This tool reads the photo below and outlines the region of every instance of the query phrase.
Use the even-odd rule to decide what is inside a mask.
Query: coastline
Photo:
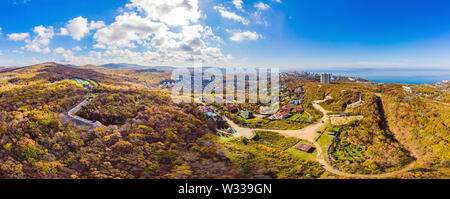
[[[409,70],[401,69],[385,69],[382,68],[378,69],[371,69],[363,70],[359,69],[355,70],[349,69],[340,69],[318,70],[308,70],[308,72],[319,73],[325,72],[340,76],[365,78],[364,79],[378,83],[388,83],[411,84],[417,84],[415,85],[434,83],[442,82],[444,80],[448,80],[450,76],[450,69],[407,69]]]

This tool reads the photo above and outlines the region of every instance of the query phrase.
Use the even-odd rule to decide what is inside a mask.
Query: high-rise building
[[[322,73],[320,77],[320,82],[323,83],[327,84],[331,83],[331,76],[333,76],[329,73]]]

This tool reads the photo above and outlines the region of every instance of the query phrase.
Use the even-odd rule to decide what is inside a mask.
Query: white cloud
[[[52,26],[45,28],[46,27],[42,26],[43,25],[35,27],[33,31],[38,35],[36,36],[34,40],[38,43],[45,46],[48,46],[50,42],[54,35],[54,30]]]
[[[232,4],[233,2],[233,5],[237,8],[235,9],[242,10],[243,10],[243,1],[241,0],[233,0]]]
[[[66,52],[67,51],[63,48],[61,47],[59,47],[53,50],[54,54],[55,53],[61,54]]]
[[[68,49],[65,49],[61,47],[59,47],[53,50],[53,52],[57,54],[61,54],[62,59],[75,59],[75,57],[72,51]]]
[[[91,30],[93,30],[101,28],[105,26],[104,22],[100,21],[94,22],[96,21],[92,21],[89,23],[87,19],[80,16],[71,20],[67,23],[66,27],[60,29],[60,33],[58,34],[63,35],[70,36],[74,39],[79,41],[80,40],[90,33]]]
[[[126,5],[127,8],[136,9],[153,21],[158,21],[168,25],[169,26],[181,26],[188,25],[192,23],[197,23],[201,16],[198,6],[198,0],[141,0],[129,0],[132,2]]]
[[[250,22],[244,18],[240,16],[235,13],[228,11],[223,7],[217,6],[215,6],[214,9],[218,11],[221,15],[223,18],[230,19],[235,21],[240,22],[245,25],[248,25]]]
[[[129,0],[112,23],[106,25],[101,21],[92,21],[80,16],[69,21],[63,26],[57,28],[57,35],[69,36],[78,41],[93,33],[92,38],[94,42],[91,47],[84,47],[76,46],[72,48],[63,46],[50,50],[49,45],[55,34],[53,26],[38,26],[34,28],[33,33],[15,33],[10,36],[11,40],[23,41],[27,44],[14,52],[22,54],[24,50],[40,53],[54,53],[53,56],[60,56],[63,63],[83,64],[128,63],[133,63],[145,65],[160,65],[189,66],[194,60],[213,65],[224,66],[233,56],[223,54],[220,46],[223,42],[221,38],[215,35],[211,27],[200,24],[200,19],[206,17],[199,8],[199,0]],[[225,15],[248,25],[247,20],[225,13]],[[91,50],[86,54],[75,55],[74,51],[81,51],[87,48]]]
[[[2,28],[0,26],[0,37],[2,34]]]
[[[257,40],[262,37],[261,35],[255,32],[247,31],[244,32],[240,31],[234,31],[226,30],[231,33],[232,33],[232,36],[230,38],[231,41],[240,42],[246,40]]]
[[[19,54],[23,54],[25,52],[17,50],[14,50],[11,52]]]
[[[106,49],[107,48],[105,44],[101,44],[97,43],[98,44],[94,44],[93,47],[95,49]]]
[[[277,2],[278,3],[282,3],[282,0],[271,0]]]
[[[67,36],[71,35],[70,34],[67,28],[60,28],[60,32],[59,35]]]
[[[72,48],[72,50],[76,51],[80,51],[83,49],[79,46],[76,46]]]
[[[24,40],[30,36],[29,33],[14,33],[12,34],[8,34],[7,36],[9,40],[16,41],[20,41]]]
[[[126,5],[126,9],[121,11],[120,15],[116,17],[114,22],[100,29],[94,34],[93,39],[97,42],[92,47],[95,49],[103,49],[100,51],[90,51],[87,56],[66,56],[68,62],[76,64],[85,63],[95,63],[93,64],[130,62],[147,65],[160,64],[183,66],[195,60],[206,63],[218,65],[227,61],[228,57],[233,57],[223,55],[219,46],[222,42],[221,38],[215,35],[210,27],[199,24],[201,13],[198,8],[198,0],[169,0],[165,1],[153,0],[132,0]],[[134,51],[135,48],[140,50]]]
[[[0,56],[4,55],[3,54],[1,50],[0,51]]]
[[[40,52],[44,54],[47,54],[51,52],[50,48],[46,47],[47,48],[42,49]]]
[[[13,0],[11,3],[15,5],[27,4],[27,3],[31,1],[32,0]]]
[[[92,30],[93,30],[105,27],[105,23],[102,21],[91,21],[89,25],[89,29]]]
[[[262,3],[264,2],[258,2],[260,3],[255,3],[254,7],[260,10],[266,10],[270,9],[270,6],[266,4]]]
[[[160,32],[165,32],[168,28],[162,23],[158,22],[154,22],[150,20],[143,18],[139,16],[135,13],[123,13],[125,14],[116,17],[116,21],[112,24],[108,26],[97,31],[94,36],[94,39],[101,44],[118,47],[124,47],[135,48],[137,43],[142,44],[145,39]]]
[[[251,14],[251,15],[256,24],[263,25],[267,27],[271,26],[270,25],[270,24],[263,15],[262,11],[257,11]]]
[[[48,48],[49,44],[54,35],[54,30],[52,26],[50,26],[47,28],[41,25],[42,26],[36,26],[33,31],[36,35],[32,41],[28,39],[24,41],[27,43],[23,48],[29,51],[46,54],[52,51]]]

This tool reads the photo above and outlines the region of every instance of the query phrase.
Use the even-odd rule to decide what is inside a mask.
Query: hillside
[[[173,104],[168,93],[157,91],[145,91],[145,86],[129,80],[137,73],[143,72],[130,70],[118,71],[96,67],[75,67],[52,63],[46,63],[22,68],[14,68],[0,73],[0,178],[184,178],[278,178],[287,175],[291,178],[319,178],[323,172],[316,163],[290,158],[290,165],[299,164],[312,166],[279,171],[275,170],[282,162],[274,164],[272,169],[265,169],[266,162],[277,157],[264,155],[265,161],[250,160],[247,164],[256,170],[251,173],[242,171],[242,164],[235,161],[236,154],[232,151],[241,150],[239,145],[223,145],[214,134],[218,124],[198,111],[197,105],[189,104]],[[87,119],[100,122],[104,125],[93,129],[87,126],[79,126],[71,121],[66,112],[89,96],[93,97],[92,103],[88,104],[77,114]],[[77,83],[74,78],[92,82],[96,87],[90,90]],[[146,72],[147,76],[153,74],[159,76],[159,72]]]
[[[172,104],[165,93],[135,90],[119,76],[106,75],[92,70],[75,68],[56,64],[45,64],[21,68],[0,74],[1,80],[0,99],[0,178],[219,178],[236,177],[229,161],[220,152],[220,147],[212,144],[202,137],[214,131],[214,124],[209,121],[192,106]],[[108,108],[107,103],[119,103],[119,107],[136,107],[130,113],[119,111],[123,117],[122,125],[103,126],[95,129],[73,125],[66,118],[64,113],[83,99],[89,93],[97,94],[99,101]],[[90,79],[98,83],[99,87],[90,91],[69,80],[74,77]],[[102,101],[112,97],[115,101]],[[114,117],[114,113],[106,116]],[[110,88],[111,83],[116,88]]]
[[[111,63],[110,64],[106,64],[99,66],[102,67],[112,69],[131,70],[147,70],[164,71],[173,70],[174,68],[175,67],[165,66],[145,66],[134,64],[121,63],[117,64]]]
[[[450,176],[450,133],[450,106],[444,103],[417,96],[417,92],[413,94],[404,93],[394,89],[389,89],[382,98],[389,125],[396,136],[414,155],[418,159],[419,167],[410,172],[403,174],[402,177],[411,178],[439,178],[443,176]],[[448,92],[441,92],[441,93],[430,87],[423,87],[424,90],[439,92],[435,96],[447,96],[441,99],[448,99]]]
[[[172,104],[169,92],[152,89],[170,76],[170,72],[147,70],[118,70],[95,66],[69,66],[56,63],[46,63],[25,67],[7,68],[0,71],[0,178],[227,178],[337,178],[316,161],[317,152],[306,154],[293,149],[283,150],[298,142],[297,138],[288,137],[272,132],[256,132],[252,138],[241,137],[231,138],[217,136],[217,129],[226,128],[222,122],[216,122],[200,111],[198,104]],[[357,120],[334,125],[328,121],[321,124],[331,131],[339,132],[338,137],[324,136],[319,141],[321,150],[325,152],[330,144],[330,165],[342,172],[353,174],[381,174],[401,170],[405,165],[414,164],[414,168],[398,174],[397,178],[444,178],[449,176],[449,140],[450,110],[447,104],[449,97],[446,87],[430,85],[414,86],[414,93],[406,92],[400,84],[365,84],[342,81],[331,84],[318,84],[315,79],[289,78],[283,80],[281,106],[289,105],[298,93],[294,91],[301,85],[301,107],[307,112],[286,120],[270,120],[262,118],[244,119],[237,113],[229,113],[229,107],[218,104],[210,104],[219,113],[235,121],[238,125],[254,128],[296,130],[318,123],[325,114],[315,108],[314,101],[321,100],[319,104],[331,114],[345,113]],[[85,99],[90,99],[75,115],[87,120],[101,123],[100,127],[79,126],[67,112]],[[258,113],[260,104],[233,104],[237,110],[250,110]]]

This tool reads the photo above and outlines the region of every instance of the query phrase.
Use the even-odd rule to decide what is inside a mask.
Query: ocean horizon
[[[450,69],[409,69],[387,68],[375,69],[377,68],[361,69],[357,69],[339,68],[341,69],[317,70],[306,70],[306,72],[321,73],[332,73],[333,75],[351,77],[358,77],[366,79],[373,82],[382,83],[391,83],[414,84],[422,84],[442,82],[444,80],[450,80]],[[299,72],[302,70],[295,70]]]

